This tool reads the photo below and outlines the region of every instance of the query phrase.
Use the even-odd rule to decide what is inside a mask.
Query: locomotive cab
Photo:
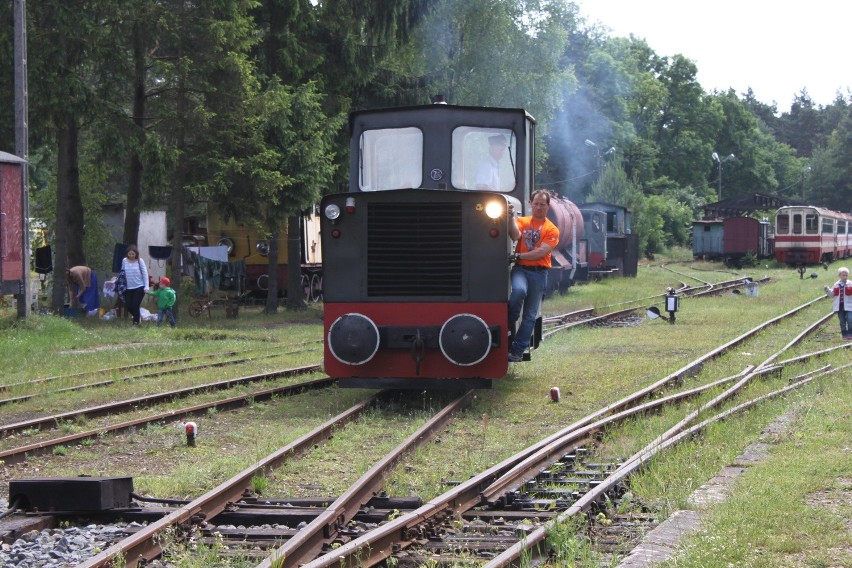
[[[324,264],[325,371],[343,386],[378,388],[485,388],[508,371],[508,301],[510,286],[508,257],[512,246],[508,230],[510,202],[518,214],[526,214],[533,185],[534,121],[524,110],[434,105],[357,112],[350,115],[350,191],[324,197],[321,206],[321,234]]]

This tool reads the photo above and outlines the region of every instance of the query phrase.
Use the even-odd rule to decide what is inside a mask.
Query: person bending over
[[[97,278],[95,273],[89,266],[77,265],[66,270],[66,276],[68,292],[68,303],[70,307],[81,307],[88,311],[99,309],[99,297],[97,287]]]

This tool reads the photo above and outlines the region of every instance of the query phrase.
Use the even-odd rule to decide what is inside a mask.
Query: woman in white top
[[[149,289],[149,279],[147,267],[144,261],[139,255],[138,248],[134,245],[130,245],[127,251],[126,256],[122,261],[122,270],[125,274],[127,285],[124,302],[128,311],[131,315],[133,325],[140,325],[140,309],[141,303]]]

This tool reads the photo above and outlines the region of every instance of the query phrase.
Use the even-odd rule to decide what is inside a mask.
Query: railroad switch
[[[649,319],[654,319],[659,318],[669,322],[670,324],[674,324],[676,320],[676,314],[679,309],[679,297],[673,287],[668,287],[664,297],[665,305],[665,309],[669,315],[668,317],[662,315],[659,309],[655,306],[650,307],[646,310],[646,314]]]

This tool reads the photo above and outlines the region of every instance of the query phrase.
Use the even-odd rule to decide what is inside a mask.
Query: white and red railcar
[[[822,262],[830,262],[852,256],[852,214],[839,212],[816,206],[785,206],[778,209],[775,221],[775,257],[777,261],[792,266],[800,266],[818,264]]]

